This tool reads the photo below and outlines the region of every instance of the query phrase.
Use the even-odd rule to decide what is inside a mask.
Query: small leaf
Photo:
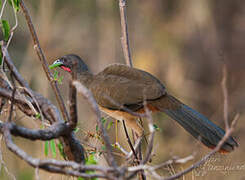
[[[107,120],[103,117],[102,116],[101,120],[104,126],[104,124],[105,124]]]
[[[74,133],[76,133],[81,129],[77,127],[76,127],[74,131]]]
[[[40,119],[41,117],[40,113],[37,113],[35,116],[36,119]]]
[[[154,129],[157,131],[162,131],[161,128],[160,128],[155,124],[153,124]]]
[[[49,146],[49,141],[45,141],[45,152],[44,150],[45,156],[48,156]]]
[[[59,84],[63,84],[62,83],[64,76],[60,76],[62,77],[59,77],[58,82]]]
[[[107,130],[109,130],[111,127],[113,123],[113,121],[109,122],[107,126]]]
[[[96,132],[100,131],[99,130],[98,125],[96,125]]]
[[[53,69],[60,66],[62,63],[60,62],[56,62],[58,63],[55,63],[49,66],[50,69]]]
[[[54,75],[54,80],[57,81],[58,77],[58,71],[55,71],[53,77]]]
[[[97,163],[96,158],[95,160],[94,154],[90,154],[88,157],[87,162],[86,160],[86,165],[96,165]]]
[[[10,36],[10,26],[8,22],[9,21],[3,20],[1,21],[2,25],[2,29],[5,42],[6,40],[7,42]]]
[[[62,144],[63,143],[58,143],[57,147],[58,145],[58,149],[59,151],[61,156],[65,159],[66,156],[64,152],[64,148]]]
[[[100,148],[104,151],[106,150],[106,147],[104,145]]]
[[[56,157],[56,147],[54,139],[53,138],[50,142],[50,144],[52,155],[55,159]]]
[[[13,6],[15,10],[15,12],[18,12],[20,8],[20,0],[13,0],[14,6]],[[12,7],[12,0],[8,0],[9,3]]]

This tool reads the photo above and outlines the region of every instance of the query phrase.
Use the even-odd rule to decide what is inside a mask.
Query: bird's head
[[[80,57],[74,54],[68,54],[70,55],[66,55],[60,58],[55,61],[54,62],[50,67],[49,65],[50,69],[56,68],[54,67],[59,67],[66,71],[71,73],[72,72],[76,71],[77,73],[88,72],[89,72],[88,66],[85,63]]]

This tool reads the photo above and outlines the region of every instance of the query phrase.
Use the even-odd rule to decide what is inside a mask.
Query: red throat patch
[[[71,69],[67,67],[63,66],[61,66],[62,69],[66,71],[71,72]]]

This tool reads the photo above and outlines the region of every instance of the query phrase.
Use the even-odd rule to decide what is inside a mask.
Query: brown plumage
[[[143,129],[137,122],[138,117],[129,112],[144,113],[144,101],[148,108],[153,112],[164,112],[179,123],[184,129],[197,139],[210,148],[215,147],[225,134],[224,130],[219,127],[210,121],[204,116],[181,102],[167,93],[163,84],[155,77],[149,73],[139,69],[133,68],[120,64],[114,64],[107,67],[101,72],[95,75],[90,72],[86,64],[81,60],[79,56],[70,54],[72,55],[67,55],[60,58],[53,63],[59,63],[61,68],[69,72],[77,72],[77,77],[81,83],[91,90],[93,95],[101,110],[118,120],[125,120],[127,126],[131,127],[139,136],[143,135]],[[234,139],[231,136],[224,144],[221,149],[221,151],[230,152],[238,145]]]

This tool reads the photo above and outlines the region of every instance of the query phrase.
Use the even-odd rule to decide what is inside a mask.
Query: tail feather
[[[160,99],[157,107],[162,111],[175,120],[188,132],[194,137],[199,140],[208,147],[211,148],[215,147],[223,137],[225,135],[225,131],[209,120],[203,115],[193,109],[182,103],[172,96],[168,95],[163,99]],[[233,150],[236,146],[238,146],[237,142],[235,141],[233,137],[229,137],[226,141],[221,148],[221,152],[229,152]],[[167,101],[172,104],[170,105],[172,106],[166,106],[166,98],[168,98]],[[161,101],[165,101],[162,104]],[[174,106],[172,105],[175,104]]]

